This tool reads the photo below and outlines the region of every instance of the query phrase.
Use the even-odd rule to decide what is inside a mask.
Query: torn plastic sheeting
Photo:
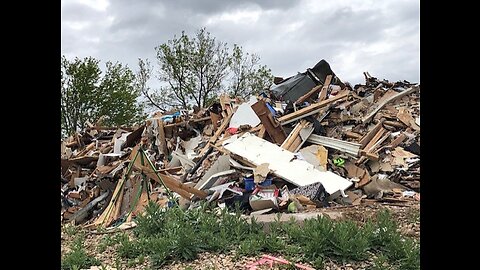
[[[271,92],[277,99],[294,102],[313,88],[317,85],[311,77],[306,73],[300,73],[288,79],[277,85],[273,85],[270,90]]]
[[[260,120],[251,107],[251,105],[255,104],[257,101],[256,97],[252,96],[248,102],[245,102],[241,104],[233,115],[230,121],[229,128],[238,128],[242,125],[250,125],[251,127],[255,127],[261,122]]]
[[[169,115],[165,115],[160,118],[164,123],[173,123],[174,119],[180,117],[182,112],[178,111],[173,114]]]
[[[332,199],[338,196],[340,190],[344,190],[351,186],[352,182],[330,171],[324,172],[319,171],[311,164],[304,160],[300,160],[295,157],[295,154],[267,141],[247,132],[236,140],[226,140],[223,144],[224,148],[231,152],[244,158],[257,166],[263,163],[269,163],[269,167],[274,174],[297,186],[303,186],[314,183],[321,182],[325,189],[331,196]]]

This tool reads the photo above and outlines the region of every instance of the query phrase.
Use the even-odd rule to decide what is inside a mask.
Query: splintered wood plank
[[[301,129],[306,125],[306,121],[305,120],[301,120],[301,122],[297,123],[294,128],[290,133],[287,138],[282,144],[280,147],[289,151],[294,152],[294,149],[301,143],[301,139],[299,136]]]
[[[362,156],[354,163],[359,164],[360,164],[364,162],[367,158],[371,160],[375,160],[375,161],[379,159],[379,155],[375,153],[373,153],[374,149],[375,148],[388,137],[391,133],[381,126],[381,127],[378,131],[368,143],[360,152]],[[383,136],[386,131],[387,133],[386,136]]]
[[[107,226],[111,224],[111,222],[112,222],[120,217],[121,213],[121,206],[123,201],[124,193],[124,188],[122,188],[119,195],[118,199],[115,204],[113,210],[112,209],[113,214],[109,215],[105,224]]]
[[[298,117],[307,116],[307,114],[317,110],[330,104],[338,100],[348,97],[349,93],[349,91],[344,92],[340,94],[340,93],[335,96],[317,103],[311,105],[301,109],[289,114],[283,116],[278,119],[282,124],[290,120],[294,119]]]
[[[224,131],[229,124],[233,114],[234,113],[227,115],[228,116],[224,119],[223,119],[222,123],[218,129],[215,133],[214,136],[211,137],[209,141],[212,143],[216,143],[215,142],[218,138]]]
[[[161,179],[157,175],[151,168],[144,166],[139,166],[135,164],[134,167],[139,170],[143,173],[148,177],[160,183],[163,181],[164,184],[169,188],[173,190],[183,196],[181,193],[180,193],[176,191],[181,190],[194,194],[200,198],[203,199],[207,196],[207,192],[203,191],[197,189],[184,184],[181,182],[177,180],[172,177],[165,174],[160,174]],[[187,199],[191,198],[187,194]]]
[[[420,90],[420,86],[415,86],[410,88],[387,98],[382,102],[372,111],[365,116],[362,120],[363,124],[364,123],[368,121],[381,109],[387,104],[395,100],[403,97],[412,93]],[[382,99],[381,97],[380,100]]]
[[[332,79],[332,75],[328,75],[326,78],[325,83],[320,92],[319,96],[318,101],[322,101],[326,99],[327,95],[327,92],[330,85]]]
[[[357,185],[357,187],[362,187],[367,184],[371,181],[371,177],[368,171],[369,170],[364,170],[364,172],[365,172],[363,176],[360,180]]]
[[[116,187],[112,195],[110,202],[102,213],[93,223],[86,226],[84,227],[86,228],[94,226],[103,225],[107,226],[110,224],[106,224],[106,221],[109,220],[115,209],[114,209],[116,204],[120,196],[123,200],[123,187],[125,182],[125,178],[123,176],[117,183]]]
[[[95,142],[90,143],[84,150],[83,150],[77,153],[78,154],[74,156],[76,157],[81,157],[83,156],[91,150],[95,148]]]
[[[400,122],[394,121],[384,121],[384,124],[390,126],[398,128],[405,128],[406,126],[406,125]]]
[[[378,123],[374,126],[372,130],[371,130],[361,139],[359,143],[361,144],[361,148],[364,149],[365,147],[372,139],[382,127],[382,125],[383,121],[379,121],[379,123]]]
[[[165,128],[169,128],[170,127],[186,125],[186,124],[191,123],[203,122],[206,121],[211,120],[211,116],[206,116],[206,117],[194,119],[190,119],[186,121],[170,124],[164,125]]]
[[[382,137],[387,130],[386,129],[382,127],[368,143],[363,149],[364,150],[368,152],[369,152],[370,148]]]
[[[259,132],[257,136],[261,138],[265,138],[264,137],[266,130],[264,126],[262,124]]]
[[[220,118],[221,117],[217,114],[212,112],[210,112],[210,116],[212,123],[213,129],[215,132],[218,128],[218,123],[217,123]]]
[[[404,141],[407,137],[404,133],[402,133],[389,144],[388,147],[393,148],[397,147],[398,145]]]
[[[165,135],[164,124],[162,120],[158,119],[157,118],[158,124],[158,132],[160,143],[160,147],[162,151],[162,153],[166,156],[168,156],[168,149]]]
[[[218,138],[224,131],[229,124],[231,119],[233,115],[233,113],[228,115],[223,119],[222,123],[215,133],[206,144],[202,150],[200,151],[199,156],[203,156],[209,148],[210,147],[213,145],[214,145]]]
[[[344,133],[346,137],[351,138],[355,138],[353,139],[360,140],[362,137],[362,135],[351,131],[345,131]]]
[[[391,132],[389,131],[378,140],[370,147],[368,149],[367,147],[363,150],[366,150],[368,152],[374,152],[378,146],[382,143],[390,136]]]
[[[308,92],[295,101],[295,104],[300,104],[307,100],[312,96],[321,90],[323,85],[321,84],[314,87]]]

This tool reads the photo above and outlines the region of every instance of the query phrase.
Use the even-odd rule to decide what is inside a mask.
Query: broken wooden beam
[[[364,150],[369,151],[372,147],[374,145],[379,141],[387,130],[386,129],[382,127],[368,143],[365,147],[361,148]]]
[[[259,131],[257,136],[261,138],[265,138],[264,137],[266,130],[264,126],[262,124],[261,127]]]
[[[207,194],[206,192],[197,189],[184,184],[177,180],[172,177],[165,174],[159,174],[155,173],[152,169],[146,166],[142,166],[140,165],[134,164],[134,168],[145,174],[149,178],[154,180],[160,183],[164,183],[166,187],[182,195],[178,191],[179,189],[195,195],[202,199],[206,198]],[[184,195],[186,194],[182,192]],[[190,199],[189,197],[186,199]]]
[[[295,101],[296,106],[297,105],[302,103],[307,100],[312,96],[318,92],[322,89],[322,84],[321,84],[314,87],[308,92]]]
[[[301,140],[299,137],[300,130],[302,129],[306,122],[305,120],[301,120],[300,122],[296,124],[294,128],[290,133],[283,143],[282,143],[280,147],[282,148],[290,151],[293,152],[293,151],[294,150],[290,149],[293,143],[297,140]]]
[[[363,149],[372,139],[382,127],[383,121],[383,119],[377,123],[373,128],[373,129],[366,133],[364,137],[360,140],[361,148]]]
[[[183,175],[182,176],[180,180],[181,182],[185,182],[185,181],[189,174],[193,174],[196,172],[203,162],[207,157],[213,150],[213,145],[208,148],[208,149],[203,155],[190,170],[189,170]]]
[[[371,160],[378,161],[379,159],[379,155],[375,153],[364,151],[366,150],[360,150],[360,154],[361,156],[359,160],[357,161],[358,163],[356,164],[360,164],[361,163],[367,158]]]
[[[406,139],[408,137],[403,133],[401,134],[390,143],[387,147],[392,148],[392,149],[396,147]]]
[[[228,114],[226,118],[223,119],[222,123],[218,129],[215,133],[214,136],[211,137],[209,141],[211,143],[215,143],[215,142],[218,138],[224,131],[229,124],[232,117],[233,113],[232,114]]]
[[[165,156],[169,156],[168,149],[165,135],[164,124],[163,120],[159,119],[157,119],[157,123],[158,133],[160,143],[159,147],[162,152]]]
[[[85,149],[84,149],[76,154],[75,157],[81,157],[88,153],[89,151],[94,149],[95,147],[95,142],[90,143]]]
[[[362,123],[364,123],[368,121],[381,109],[387,104],[397,99],[410,94],[412,93],[420,90],[420,88],[417,84],[417,86],[414,86],[408,89],[398,93],[388,98],[378,105],[374,110],[369,113],[363,118],[362,119]]]
[[[306,141],[313,131],[313,125],[308,122],[304,120],[301,120],[294,128],[290,133],[287,138],[281,146],[281,148],[285,149],[292,152],[297,152]]]
[[[351,138],[359,140],[362,138],[362,135],[351,131],[345,131],[344,134],[347,138]]]
[[[346,93],[338,94],[335,96],[320,102],[313,104],[301,109],[291,113],[283,116],[278,119],[279,122],[283,125],[287,124],[294,121],[308,116],[317,113],[324,107],[338,100],[348,97],[349,93],[349,91],[344,92]]]
[[[407,126],[401,122],[395,121],[384,121],[384,123],[382,124],[398,128],[406,128]]]
[[[166,128],[177,126],[185,125],[190,123],[194,123],[206,121],[211,120],[211,117],[209,116],[206,117],[194,119],[191,119],[184,121],[176,123],[164,125],[165,129]]]
[[[220,118],[221,117],[217,114],[212,112],[210,112],[210,118],[212,123],[213,129],[213,131],[216,131],[218,127],[218,123],[217,123]]]
[[[332,79],[332,75],[327,75],[326,80],[325,78],[325,83],[320,92],[318,99],[318,101],[322,101],[326,99],[328,90],[329,87]]]

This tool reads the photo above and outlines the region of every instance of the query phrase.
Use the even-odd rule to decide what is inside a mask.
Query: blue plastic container
[[[251,191],[255,189],[255,185],[253,177],[247,177],[245,178],[244,179],[245,184],[245,188],[247,191]],[[267,186],[272,185],[272,178],[267,178],[261,183],[259,184],[262,186]]]
[[[244,178],[245,185],[245,189],[248,191],[250,191],[254,190],[255,186],[255,185],[253,177],[248,177],[250,178],[245,177],[247,178]]]
[[[262,186],[267,186],[272,185],[272,178],[267,178],[261,183],[259,184]]]

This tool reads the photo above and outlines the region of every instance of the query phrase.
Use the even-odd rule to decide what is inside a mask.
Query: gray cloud
[[[180,34],[183,29],[189,34],[193,34],[198,28],[205,27],[216,38],[231,45],[236,43],[242,46],[246,51],[256,53],[261,57],[261,62],[271,68],[274,75],[287,77],[303,71],[323,58],[327,60],[335,72],[344,80],[354,84],[363,82],[363,71],[368,71],[375,77],[388,79],[393,81],[402,79],[419,82],[419,2],[414,0],[397,1],[349,0],[321,1],[308,0],[298,1],[226,1],[216,0],[198,1],[192,0],[170,1],[111,1],[106,5],[99,5],[106,1],[82,1],[64,0],[62,4],[62,51],[68,58],[92,56],[104,61],[121,61],[136,70],[138,57],[149,58],[151,62],[156,63],[154,47]],[[90,5],[82,4],[85,2],[95,3]],[[158,84],[152,80],[152,85]]]

